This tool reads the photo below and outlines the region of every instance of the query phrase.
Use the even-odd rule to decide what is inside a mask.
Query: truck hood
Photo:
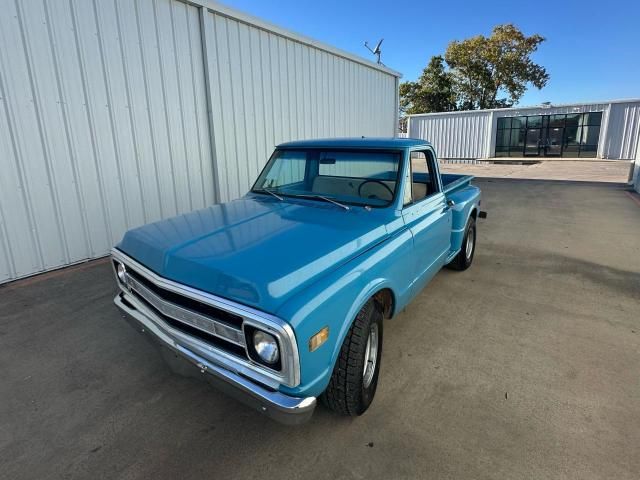
[[[346,211],[335,206],[303,201],[279,201],[248,196],[241,199],[150,224],[128,231],[117,248],[163,277],[271,313],[276,313],[280,305],[324,275],[385,238],[387,231],[377,212],[356,208]]]

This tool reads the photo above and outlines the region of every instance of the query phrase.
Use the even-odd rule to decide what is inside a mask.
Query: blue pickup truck
[[[440,175],[434,149],[427,141],[411,139],[354,138],[288,142],[277,146],[251,190],[240,199],[129,230],[112,252],[112,262],[119,290],[114,302],[128,321],[159,344],[166,360],[181,373],[199,375],[246,404],[283,423],[296,424],[309,420],[319,399],[338,414],[355,416],[364,413],[372,402],[378,384],[383,344],[383,321],[399,313],[444,266],[463,271],[472,264],[476,243],[476,219],[485,215],[480,210],[480,190],[471,184],[472,176]]]

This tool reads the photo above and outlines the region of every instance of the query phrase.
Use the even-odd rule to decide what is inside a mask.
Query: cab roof
[[[353,137],[351,138],[335,138],[302,140],[298,140],[279,144],[276,148],[363,148],[386,149],[404,149],[419,146],[430,146],[430,142],[420,139],[407,138],[381,137]]]

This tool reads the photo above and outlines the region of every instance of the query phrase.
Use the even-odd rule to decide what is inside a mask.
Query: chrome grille
[[[295,388],[300,382],[300,368],[298,350],[294,332],[289,324],[277,317],[231,301],[161,277],[117,249],[112,249],[114,272],[117,262],[126,266],[126,285],[117,280],[123,293],[130,295],[137,308],[141,308],[170,335],[178,342],[196,349],[203,356],[222,365],[226,365],[236,372],[275,388],[279,383]],[[275,336],[281,349],[281,361],[278,369],[274,369],[253,360],[249,355],[245,338],[245,327],[265,331]]]
[[[235,329],[216,320],[186,309],[164,300],[146,287],[131,275],[127,275],[127,283],[129,287],[160,312],[167,316],[225,340],[235,344],[244,348],[246,344],[243,331]]]

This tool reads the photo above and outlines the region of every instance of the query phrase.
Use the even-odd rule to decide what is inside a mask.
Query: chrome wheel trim
[[[465,248],[465,255],[467,260],[470,260],[472,255],[474,246],[475,240],[474,230],[472,229],[468,231]]]
[[[370,327],[369,334],[367,338],[367,341],[365,353],[365,361],[363,371],[363,387],[368,388],[372,382],[377,364],[377,356],[379,339],[378,330],[378,323],[373,323]]]

